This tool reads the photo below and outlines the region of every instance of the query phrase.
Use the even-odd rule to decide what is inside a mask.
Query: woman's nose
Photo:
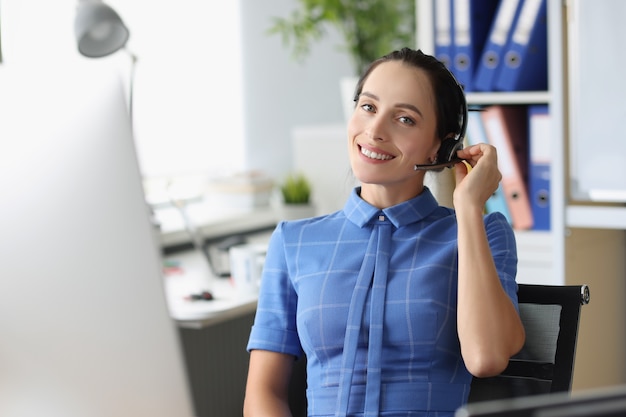
[[[379,141],[383,141],[387,139],[387,129],[385,121],[382,117],[373,117],[369,122],[367,129],[367,134],[371,139]]]

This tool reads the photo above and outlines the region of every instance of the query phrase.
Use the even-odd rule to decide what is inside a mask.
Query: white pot
[[[278,208],[279,220],[292,220],[305,218],[312,217],[316,215],[316,207],[312,204],[281,204]]]
[[[356,86],[358,82],[358,77],[354,76],[349,77],[342,77],[340,81],[340,88],[342,101],[342,105],[346,122],[350,119],[355,107],[354,97],[355,91]]]

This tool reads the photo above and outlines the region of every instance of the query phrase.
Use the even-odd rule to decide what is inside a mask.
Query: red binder
[[[519,230],[531,229],[533,225],[532,209],[527,189],[528,155],[528,123],[527,108],[523,106],[494,105],[487,108],[481,114],[488,141],[498,150],[498,166],[502,176],[501,182],[512,223],[513,228]]]

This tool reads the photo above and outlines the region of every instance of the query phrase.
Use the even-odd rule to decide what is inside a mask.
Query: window
[[[134,80],[134,128],[142,173],[148,178],[193,175],[212,176],[242,169],[244,157],[243,144],[241,47],[239,1],[218,2],[202,0],[179,0],[175,2],[159,0],[105,0],[107,4],[116,10],[130,30],[128,51],[138,56]],[[2,39],[4,65],[25,66],[37,65],[44,72],[50,65],[74,65],[79,60],[92,60],[94,65],[109,65],[129,80],[132,68],[130,55],[121,50],[106,58],[89,59],[79,55],[73,33],[75,11],[79,0],[0,0]]]

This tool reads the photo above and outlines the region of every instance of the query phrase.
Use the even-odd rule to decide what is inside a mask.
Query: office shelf
[[[574,390],[592,388],[626,383],[626,362],[623,353],[626,348],[626,334],[623,323],[626,312],[623,296],[626,291],[626,207],[615,204],[597,204],[572,201],[566,188],[569,183],[568,145],[567,126],[570,116],[567,98],[572,96],[566,88],[573,89],[576,85],[566,84],[568,80],[577,80],[570,75],[575,68],[570,68],[564,57],[571,56],[573,50],[581,50],[577,33],[571,33],[572,14],[570,9],[584,0],[548,0],[548,92],[495,93],[468,93],[468,102],[473,105],[546,103],[550,106],[551,122],[551,188],[550,197],[552,230],[548,232],[516,232],[520,262],[517,281],[524,282],[531,281],[549,284],[588,284],[592,294],[591,304],[583,309],[579,333],[573,386]],[[427,53],[434,52],[433,9],[433,0],[417,0],[418,32],[419,47]],[[614,9],[615,3],[607,0],[597,0],[592,7]],[[597,73],[590,78],[607,76],[600,61]],[[606,31],[607,42],[616,32]],[[613,140],[622,140],[618,133]],[[612,43],[620,45],[620,38]],[[600,103],[597,112],[603,112]],[[616,89],[624,85],[616,83]]]

